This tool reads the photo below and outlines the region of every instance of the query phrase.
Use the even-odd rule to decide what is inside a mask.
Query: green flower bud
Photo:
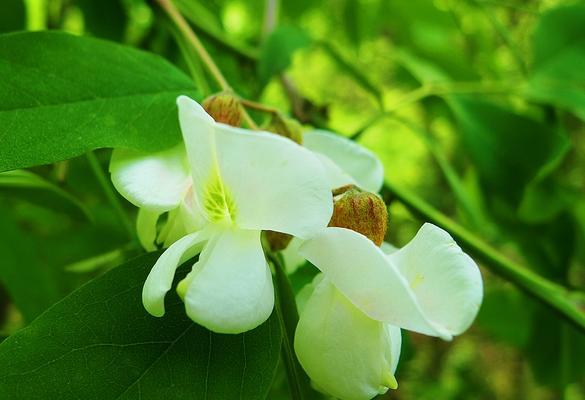
[[[302,127],[299,122],[294,119],[286,117],[280,114],[274,114],[271,120],[265,129],[269,131],[288,138],[294,141],[299,144],[302,144]]]
[[[334,190],[334,210],[333,215],[329,223],[329,227],[340,227],[349,229],[362,234],[370,239],[379,247],[382,243],[386,233],[388,216],[386,206],[382,199],[376,194],[362,191],[354,186],[350,185]]]
[[[232,93],[227,91],[215,94],[205,99],[202,105],[205,110],[215,121],[236,127],[241,126],[242,116],[242,111],[240,103],[236,96]]]
[[[286,249],[293,237],[291,235],[279,232],[268,230],[264,231],[265,240],[269,245],[271,251],[280,251]]]

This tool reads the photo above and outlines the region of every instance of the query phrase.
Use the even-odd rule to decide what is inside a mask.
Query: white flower
[[[384,179],[384,172],[382,164],[373,152],[346,137],[324,130],[313,130],[303,133],[303,145],[315,153],[319,158],[325,168],[331,190],[347,185],[352,184],[372,193],[376,193],[381,189]],[[302,242],[301,238],[293,238],[288,247],[282,252],[285,260],[285,265],[288,273],[292,273],[306,261],[298,253],[298,249]]]
[[[383,167],[379,159],[369,150],[349,139],[334,133],[323,130],[314,130],[303,133],[303,145],[317,154],[325,167],[330,184],[332,190],[351,183],[369,192],[376,193],[381,189],[384,177]]]
[[[431,224],[424,224],[410,244],[387,255],[363,235],[343,228],[327,228],[300,246],[300,253],[324,273],[314,283],[314,289],[304,304],[295,338],[295,349],[301,364],[316,385],[328,393],[344,400],[368,399],[397,386],[394,375],[400,352],[400,328],[450,340],[467,329],[477,314],[483,295],[481,275],[475,262],[461,250],[447,232]]]
[[[115,186],[130,201],[145,210],[142,217],[149,239],[144,241],[153,243],[152,221],[165,211],[181,213],[181,225],[174,234],[181,238],[172,243],[155,264],[144,285],[143,302],[148,312],[156,316],[164,315],[164,297],[171,287],[176,267],[201,252],[199,259],[189,274],[179,285],[189,317],[209,329],[221,333],[238,333],[252,329],[266,320],[273,310],[274,296],[271,276],[260,242],[261,230],[272,230],[306,238],[325,227],[332,214],[332,196],[321,163],[313,153],[289,140],[267,132],[257,132],[236,128],[213,121],[200,105],[183,95],[178,100],[179,118],[187,155],[187,162],[182,159],[180,148],[161,153],[156,158],[116,154],[110,168]]]

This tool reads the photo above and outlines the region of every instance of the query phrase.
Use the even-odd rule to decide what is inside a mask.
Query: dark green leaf
[[[31,172],[23,170],[17,170],[0,173],[0,194],[30,202],[46,208],[61,212],[68,213],[88,219],[91,219],[91,215],[85,206],[77,199],[72,195],[54,184]]]
[[[77,0],[76,3],[82,10],[86,29],[88,32],[97,36],[114,40],[120,40],[124,38],[126,19],[126,11],[123,5],[123,0]]]
[[[542,16],[533,37],[534,61],[527,91],[528,95],[540,101],[549,102],[572,111],[583,119],[585,119],[585,55],[585,5],[575,5],[573,6],[554,9]]]
[[[258,66],[259,77],[262,84],[267,84],[271,77],[284,71],[290,65],[293,53],[298,50],[310,44],[310,38],[302,31],[297,28],[286,26],[281,26],[271,33],[262,46]]]
[[[460,126],[459,132],[464,145],[482,178],[491,192],[496,192],[514,204],[518,202],[525,185],[544,171],[550,171],[549,165],[556,165],[560,157],[565,154],[569,147],[568,138],[546,125],[528,117],[514,113],[494,103],[469,97],[458,96],[449,101]]]
[[[2,0],[2,8],[0,14],[0,33],[20,30],[24,29],[25,25],[25,7],[24,0]]]
[[[6,288],[13,302],[22,313],[26,321],[31,321],[60,298],[57,286],[46,265],[42,264],[35,246],[25,234],[10,214],[6,207],[0,207],[0,253],[3,259],[0,263],[0,280]]]
[[[175,294],[169,294],[166,317],[156,318],[147,314],[141,303],[141,287],[159,252],[142,256],[110,271],[79,289],[54,306],[30,325],[6,340],[0,346],[0,392],[5,398],[16,399],[153,399],[263,399],[268,391],[278,361],[281,343],[281,333],[277,319],[274,315],[264,324],[254,330],[238,335],[222,335],[212,333],[190,321],[186,316],[183,304]]]
[[[585,335],[564,321],[559,321],[557,315],[542,307],[534,318],[533,334],[526,352],[528,360],[535,376],[536,380],[542,384],[562,389],[569,383],[582,382],[585,377]]]
[[[0,77],[0,88],[3,94],[0,100],[0,171],[48,163],[70,158],[99,147],[124,147],[150,151],[170,147],[180,140],[175,98],[181,94],[197,96],[194,86],[188,77],[158,56],[96,39],[79,37],[57,32],[35,32],[4,35],[0,37]]]

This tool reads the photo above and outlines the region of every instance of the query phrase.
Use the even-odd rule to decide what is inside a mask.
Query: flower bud
[[[333,215],[329,223],[329,227],[340,227],[349,229],[362,234],[370,239],[378,246],[382,245],[387,229],[387,220],[388,216],[386,206],[382,199],[376,194],[362,191],[354,186],[345,186],[334,191],[334,208]]]
[[[269,245],[271,251],[280,251],[286,249],[293,237],[291,235],[279,232],[268,230],[264,231],[265,238]]]
[[[269,131],[288,138],[299,144],[302,144],[302,128],[299,122],[294,119],[286,117],[280,114],[274,114],[271,120],[265,129]]]
[[[207,98],[203,102],[203,107],[205,110],[215,121],[236,127],[241,126],[242,116],[242,110],[239,101],[235,95],[229,91],[225,91],[213,95]]]

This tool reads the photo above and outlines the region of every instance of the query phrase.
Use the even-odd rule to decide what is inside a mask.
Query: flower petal
[[[305,237],[326,226],[332,214],[332,195],[320,162],[313,153],[290,140],[271,133],[245,130],[214,122],[197,103],[182,95],[178,100],[181,127],[185,141],[199,203],[210,221],[218,222],[228,218],[242,229],[269,230]]]
[[[260,231],[231,229],[221,231],[212,238],[201,254],[200,261],[189,277],[190,283],[184,299],[187,313],[192,320],[215,332],[222,333],[241,333],[255,328],[268,319],[274,306],[274,294],[271,274],[264,256],[260,241]]]
[[[423,225],[413,240],[398,251],[388,256],[391,261],[408,281],[423,311],[435,325],[440,325],[454,335],[460,334],[468,328],[477,315],[483,296],[483,288],[481,275],[479,269],[473,260],[465,253],[461,249],[447,232],[436,226],[427,223]]]
[[[426,318],[406,280],[375,244],[363,235],[345,228],[326,228],[319,234],[303,243],[300,248],[300,254],[320,269],[349,300],[371,318],[393,324],[399,327],[434,336],[439,336],[447,340],[451,339],[451,334],[445,329],[434,324]]]
[[[139,208],[136,223],[137,235],[140,243],[147,252],[155,251],[156,247],[155,243],[157,235],[157,221],[162,213],[157,211],[151,211],[143,208]]]
[[[324,130],[315,130],[304,133],[303,137],[303,142],[306,147],[313,151],[321,154],[325,156],[329,159],[341,170],[337,171],[329,165],[327,169],[330,176],[335,187],[356,183],[360,187],[368,191],[375,193],[379,191],[383,184],[384,174],[383,167],[379,159],[369,150],[349,139]],[[346,178],[352,177],[351,181]]]
[[[401,347],[402,341],[401,336],[401,332],[400,328],[390,324],[385,324],[387,335],[387,340],[388,344],[386,356],[387,361],[389,364],[392,375],[395,375],[401,352]]]
[[[111,173],[112,182],[119,193],[129,201],[138,207],[142,207],[152,211],[164,212],[177,207],[182,199],[190,183],[188,166],[184,148],[182,144],[171,149],[152,154],[142,153],[124,149],[117,149],[113,151],[109,169]]]
[[[395,387],[395,380],[391,371],[391,365],[387,362],[388,354],[393,349],[389,344],[386,328],[383,323],[371,319],[348,301],[342,293],[337,290],[326,277],[317,284],[300,317],[295,336],[295,350],[301,365],[318,388],[337,398],[348,400],[370,399],[379,394],[385,393],[390,386]]]
[[[398,248],[391,244],[387,242],[382,242],[380,248],[384,254],[388,255],[393,253],[399,250]]]
[[[164,315],[165,311],[164,302],[165,295],[171,288],[175,271],[180,265],[200,252],[203,244],[208,238],[206,231],[201,231],[185,236],[171,245],[160,257],[154,265],[145,282],[142,293],[142,300],[145,308],[151,315],[159,317]]]

